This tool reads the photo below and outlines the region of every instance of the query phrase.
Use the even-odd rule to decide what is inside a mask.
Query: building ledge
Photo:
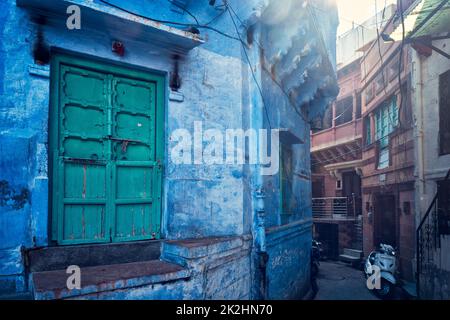
[[[354,168],[362,167],[363,166],[363,162],[362,159],[357,160],[344,162],[340,162],[332,164],[326,165],[324,166],[326,170],[330,171],[343,169]]]
[[[81,268],[81,289],[77,289],[69,290],[66,283],[69,276],[65,270],[61,270],[38,272],[32,274],[32,279],[34,298],[38,300],[61,299],[81,297],[85,295],[109,291],[120,290],[154,284],[186,279],[190,277],[190,271],[178,265],[158,260],[153,260],[149,261],[89,267]]]
[[[339,217],[339,215],[335,215],[338,217],[314,217],[313,219],[314,223],[331,223],[348,222],[352,222],[357,221],[360,219],[357,217],[352,217],[348,216],[344,217]]]
[[[27,9],[34,13],[42,15],[48,18],[57,20],[57,26],[61,28],[66,28],[66,20],[68,16],[66,12],[69,5],[76,5],[80,7],[81,15],[81,29],[85,26],[93,28],[96,30],[106,30],[108,34],[118,39],[125,38],[142,42],[165,48],[178,53],[185,53],[205,42],[198,35],[159,23],[152,20],[129,13],[107,5],[89,0],[17,0],[17,5]]]
[[[235,249],[243,247],[245,240],[241,237],[212,237],[210,238],[184,240],[174,240],[164,241],[162,250],[163,258],[169,255],[177,256],[186,259],[196,259]]]

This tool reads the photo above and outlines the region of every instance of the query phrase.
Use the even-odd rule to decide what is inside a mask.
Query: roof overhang
[[[363,160],[356,160],[354,161],[342,162],[325,165],[324,168],[328,171],[333,171],[351,169],[355,169],[361,167],[363,163]]]
[[[355,135],[354,135],[343,138],[336,140],[330,141],[326,143],[315,146],[311,148],[311,153],[322,151],[330,148],[342,146],[347,144],[356,142],[363,139],[361,134],[357,134]],[[318,135],[324,132],[319,132],[315,134]]]
[[[418,38],[434,35],[436,35],[450,31],[450,0],[418,0],[412,4],[404,14],[404,18],[405,38],[412,40]],[[398,25],[390,35],[390,38],[396,41],[401,41],[403,37],[403,25],[399,18]]]
[[[59,27],[66,28],[67,10],[68,6],[73,5],[79,6],[81,13],[82,25],[97,30],[105,30],[108,34],[120,38],[125,36],[129,39],[154,45],[178,53],[183,54],[205,42],[198,35],[141,17],[101,3],[90,0],[17,0],[17,5],[28,10],[33,14],[41,15],[47,18],[57,21]]]

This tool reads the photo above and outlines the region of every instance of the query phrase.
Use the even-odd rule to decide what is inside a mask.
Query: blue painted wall
[[[268,119],[264,116],[261,102],[265,102],[272,128],[287,128],[305,143],[294,147],[295,171],[299,174],[293,183],[298,205],[297,213],[285,218],[280,211],[279,175],[264,177],[261,185],[256,182],[254,172],[249,166],[233,165],[175,165],[167,156],[165,166],[163,216],[163,237],[169,239],[202,238],[216,236],[255,236],[256,227],[254,193],[261,186],[265,193],[263,225],[267,233],[268,277],[267,297],[275,299],[300,297],[308,288],[311,210],[311,202],[308,114],[320,113],[337,93],[333,87],[333,72],[326,67],[326,60],[335,65],[335,36],[337,21],[333,7],[326,7],[330,1],[317,1],[326,9],[314,12],[323,38],[313,30],[311,16],[303,20],[296,17],[297,9],[289,11],[285,18],[291,25],[288,32],[282,32],[286,25],[265,23],[263,13],[278,1],[261,0],[243,1],[234,0],[229,2],[245,24],[256,21],[258,43],[246,49],[264,94],[264,100],[260,97],[240,42],[207,29],[199,29],[206,43],[186,53],[181,62],[180,67],[182,101],[167,99],[166,126],[167,154],[173,145],[169,138],[171,132],[179,128],[193,130],[194,121],[203,121],[204,129],[246,129],[261,120],[261,127],[268,128]],[[15,0],[0,1],[0,294],[17,294],[28,290],[21,249],[51,245],[49,237],[49,194],[48,150],[49,67],[34,64],[31,50],[36,39],[37,28],[30,18],[30,10],[18,7]],[[98,28],[82,22],[82,30],[69,31],[64,26],[66,21],[47,24],[43,29],[45,40],[50,47],[133,67],[157,71],[167,75],[172,71],[173,62],[167,48],[141,41],[139,29],[116,30],[120,27],[114,25]],[[112,4],[118,5],[130,11],[160,19],[191,23],[194,19],[174,8],[166,1],[132,1],[110,0]],[[310,56],[323,55],[312,75],[298,82],[288,79],[304,73],[311,65],[306,62],[290,69],[297,56],[305,56],[305,46],[313,46]],[[210,21],[219,13],[204,1],[187,1],[189,10],[202,22]],[[259,286],[257,276],[236,285],[228,297],[243,298],[256,297],[255,288]],[[210,25],[236,38],[236,31],[229,14],[225,13]],[[112,31],[119,33],[126,47],[126,56],[120,57],[111,52]],[[143,294],[122,293],[112,297],[170,297],[163,293]],[[282,83],[275,83],[269,71],[278,58],[284,61],[275,72]],[[249,253],[245,264],[249,274],[256,273],[257,263]],[[212,285],[209,293],[201,295],[187,294],[185,298],[214,298]],[[222,277],[230,272],[229,268],[242,268],[242,262],[223,268]],[[113,8],[96,1],[107,12],[114,12]],[[254,239],[253,254],[261,243]],[[325,44],[310,43],[305,39],[315,39]],[[88,0],[79,0],[80,5],[89,4]],[[259,44],[265,49],[262,59]],[[326,88],[317,96],[317,88]],[[242,25],[237,21],[239,30],[243,31]],[[282,288],[293,288],[288,293]]]

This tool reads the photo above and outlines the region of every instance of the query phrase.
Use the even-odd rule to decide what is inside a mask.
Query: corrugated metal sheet
[[[435,35],[441,33],[450,31],[450,1],[447,0],[447,3],[429,20],[418,30],[412,35],[411,34],[415,29],[419,27],[438,5],[439,6],[444,0],[418,0],[406,11],[404,17],[405,33],[406,37],[412,36],[412,37],[416,38],[429,35]],[[391,35],[392,39],[399,41],[402,39],[403,29],[400,19],[398,19],[396,28]]]

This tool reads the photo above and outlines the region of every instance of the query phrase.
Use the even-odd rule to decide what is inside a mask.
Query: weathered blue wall
[[[50,245],[49,234],[50,225],[48,202],[49,195],[48,148],[49,74],[48,66],[38,66],[33,63],[32,48],[36,38],[37,26],[30,20],[29,11],[16,6],[15,0],[0,1],[0,294],[12,294],[28,291],[21,249]],[[194,121],[203,121],[204,130],[211,128],[222,130],[243,128],[247,129],[254,123],[252,107],[259,98],[241,44],[207,29],[201,29],[201,35],[206,38],[206,43],[190,51],[181,61],[180,68],[182,101],[172,101],[168,87],[166,121],[166,155],[173,145],[169,139],[170,133],[179,128],[193,130]],[[295,215],[282,218],[279,206],[279,176],[265,177],[262,186],[265,192],[265,228],[272,228],[267,234],[268,269],[268,298],[295,298],[304,293],[308,285],[311,210],[310,205],[309,125],[294,109],[286,94],[264,69],[264,62],[253,59],[252,64],[259,72],[272,128],[287,128],[305,143],[295,146],[295,169],[298,174],[293,188],[298,201],[298,211]],[[179,239],[251,235],[255,229],[253,196],[256,186],[249,166],[233,165],[208,166],[202,165],[175,165],[167,155],[165,166],[163,216],[163,237],[169,239]],[[166,48],[140,41],[139,30],[126,30],[122,39],[126,47],[126,56],[120,57],[111,52],[110,32],[118,26],[103,30],[82,24],[82,30],[69,31],[60,24],[51,24],[44,27],[44,37],[50,47],[124,65],[152,70],[168,75],[172,71],[173,62]],[[233,272],[254,272],[255,265],[248,250],[247,255],[229,262],[209,273],[211,285],[206,293],[186,289],[184,298],[208,298],[221,297],[214,284]],[[193,22],[187,14],[174,12],[166,0],[148,1],[109,1],[131,11],[165,20]],[[334,35],[337,22],[323,14],[318,14],[330,60],[334,63]],[[270,1],[255,0],[245,1],[229,1],[243,21],[255,15],[254,8],[261,11]],[[143,289],[140,293],[119,292],[97,297],[110,298],[183,298],[169,293],[168,287],[152,293]],[[230,284],[230,293],[222,298],[251,298],[251,288],[253,279],[238,279]],[[202,22],[209,21],[217,15],[217,11],[200,1],[190,1],[189,8]],[[236,30],[229,16],[227,12],[211,25],[236,38]],[[280,50],[299,54],[300,47],[272,48],[268,52]],[[322,78],[309,80],[311,96]],[[314,101],[318,113],[326,103],[327,98]],[[258,57],[258,48],[254,46],[248,49],[251,57]],[[282,288],[292,288],[290,295]],[[267,119],[261,119],[267,129]],[[287,229],[282,226],[291,223]],[[112,8],[105,6],[106,12]]]

